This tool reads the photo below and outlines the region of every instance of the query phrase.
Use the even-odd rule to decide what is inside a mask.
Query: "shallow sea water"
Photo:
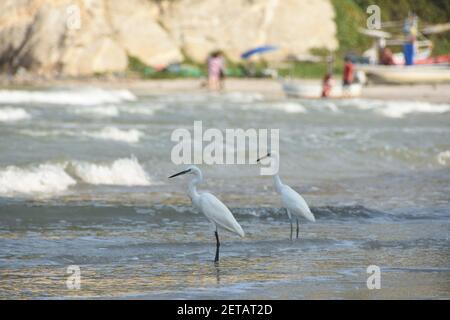
[[[256,93],[195,93],[136,95],[126,90],[108,90],[96,88],[61,89],[49,90],[0,90],[0,298],[50,299],[73,298],[161,299],[207,298],[220,299],[297,299],[450,298],[450,105],[410,101],[353,100],[323,101],[272,99]],[[247,234],[243,238],[221,231],[221,262],[214,266],[215,239],[208,221],[192,208],[185,193],[188,177],[170,180],[166,177],[182,169],[171,162],[171,133],[176,127],[191,130],[196,120],[203,120],[203,128],[280,128],[281,178],[304,196],[316,217],[316,223],[300,222],[300,240],[289,241],[289,222],[268,177],[260,176],[257,165],[202,165],[205,181],[198,189],[212,191],[230,208]],[[69,265],[78,265],[81,271],[81,290],[69,290],[66,286]],[[366,284],[369,265],[379,266],[381,271],[381,290],[369,290]]]

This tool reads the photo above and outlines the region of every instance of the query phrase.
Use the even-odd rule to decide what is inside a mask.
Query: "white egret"
[[[244,237],[244,231],[234,217],[228,208],[217,198],[213,194],[205,192],[198,193],[196,188],[198,184],[203,181],[203,176],[201,170],[195,166],[190,166],[185,170],[170,176],[170,178],[189,173],[194,175],[193,179],[189,183],[187,192],[194,206],[202,213],[203,213],[212,224],[215,229],[216,245],[215,263],[219,261],[219,249],[220,245],[218,233],[218,226],[224,229],[237,234],[242,237]]]
[[[289,186],[282,183],[278,173],[273,175],[273,179],[275,187],[276,192],[281,195],[282,205],[287,211],[288,216],[290,220],[291,229],[290,238],[292,241],[293,231],[293,220],[295,217],[297,226],[296,233],[296,237],[298,240],[299,232],[299,217],[303,217],[312,222],[315,222],[315,218],[303,197]],[[279,156],[277,152],[273,151],[266,155],[256,160],[259,162],[263,159],[267,158],[271,158],[272,161],[276,161],[276,165],[272,167],[279,167]]]

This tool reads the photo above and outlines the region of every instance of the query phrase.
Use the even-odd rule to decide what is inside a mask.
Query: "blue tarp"
[[[253,55],[255,54],[259,54],[277,50],[278,49],[277,47],[268,45],[269,46],[263,46],[254,48],[247,51],[240,55],[242,59],[247,59]]]

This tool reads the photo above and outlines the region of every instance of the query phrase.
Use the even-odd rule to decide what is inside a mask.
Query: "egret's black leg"
[[[299,237],[299,222],[297,217],[296,222],[297,226],[296,233],[296,239],[300,238]]]
[[[292,242],[293,238],[293,226],[292,219],[290,219],[290,229],[291,227],[290,235],[290,239]]]
[[[216,253],[214,262],[218,262],[219,260],[219,250],[220,244],[217,230],[215,231],[216,243]]]

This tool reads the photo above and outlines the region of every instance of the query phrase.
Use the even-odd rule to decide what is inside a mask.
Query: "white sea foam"
[[[191,102],[205,102],[209,100],[209,96],[205,94],[189,93],[172,93],[174,94],[160,95],[157,97],[158,101],[165,104],[168,103],[184,103],[188,101]]]
[[[338,106],[334,103],[330,101],[321,101],[321,103],[316,105],[315,107],[320,109],[323,110],[329,110],[335,113],[338,112],[339,112],[339,110]]]
[[[255,110],[262,111],[271,110],[280,111],[286,113],[306,113],[307,111],[305,107],[302,104],[293,102],[280,102],[276,103],[265,103],[263,104],[261,103],[243,104],[239,106],[241,109],[248,110]]]
[[[78,107],[71,110],[70,111],[76,114],[100,117],[117,117],[119,114],[119,110],[117,106],[111,105],[101,105],[97,106],[90,106]]]
[[[272,109],[276,109],[281,110],[287,113],[305,113],[307,112],[305,107],[302,105],[298,103],[285,102],[283,103],[278,103],[272,104],[270,105]]]
[[[83,132],[83,135],[98,139],[117,141],[125,142],[130,143],[137,143],[144,134],[140,131],[136,129],[124,130],[119,129],[115,127],[106,127],[99,131]]]
[[[0,170],[0,193],[4,196],[11,196],[17,194],[28,194],[32,193],[47,194],[60,192],[65,190],[70,186],[76,184],[76,181],[64,171],[64,166],[56,164],[40,164],[40,165],[24,168],[13,166],[9,166]]]
[[[72,161],[64,163],[45,163],[25,167],[9,166],[0,169],[0,195],[7,197],[23,194],[28,195],[36,194],[40,196],[46,196],[61,193],[77,183],[75,177],[89,184],[102,185],[143,186],[147,186],[151,184],[150,179],[135,157],[118,159],[108,164],[97,164],[88,162],[76,161]]]
[[[53,136],[72,135],[66,130],[48,130],[24,129],[19,131],[21,134],[33,137],[46,137]]]
[[[247,103],[259,101],[263,101],[264,100],[264,96],[262,94],[258,93],[249,93],[237,92],[233,92],[231,93],[227,93],[224,97],[228,100],[232,102],[241,103]]]
[[[446,104],[434,104],[426,102],[388,102],[385,107],[378,110],[378,112],[387,117],[394,118],[401,118],[408,114],[417,113],[444,113],[450,111],[450,105]]]
[[[95,105],[109,103],[117,103],[125,101],[133,101],[137,100],[136,96],[128,90],[106,90],[98,88],[84,88],[86,89],[72,90],[59,90],[37,91],[15,90],[0,90],[0,103],[41,103],[50,104],[73,105]]]
[[[130,105],[118,105],[120,106],[112,105],[100,105],[96,106],[85,106],[77,107],[68,111],[78,115],[82,115],[100,117],[117,117],[121,114],[144,115],[150,116],[154,115],[155,111],[162,109],[163,105],[140,106]]]
[[[78,138],[83,137],[87,137],[97,139],[107,140],[130,143],[135,143],[139,142],[141,138],[144,134],[142,131],[135,129],[123,130],[112,126],[108,126],[100,130],[82,131],[74,129],[66,129],[62,130],[56,129],[51,130],[29,129],[24,129],[19,131],[21,134],[33,137],[61,137],[61,136]]]
[[[19,108],[6,107],[4,108],[0,108],[0,122],[13,122],[21,120],[23,120],[31,118],[31,115],[23,109]]]
[[[437,159],[438,163],[444,166],[450,165],[450,150],[445,151],[441,152],[437,155]]]
[[[98,164],[86,162],[75,161],[71,163],[74,173],[78,178],[87,183],[97,185],[113,185],[136,186],[147,186],[151,184],[150,178],[134,156],[130,158],[124,158],[116,160],[114,162],[107,164]]]
[[[153,104],[151,105],[142,105],[124,106],[120,106],[120,112],[125,113],[136,115],[154,115],[155,111],[157,111],[162,109],[166,106],[163,104]]]
[[[344,104],[356,107],[362,110],[372,110],[377,113],[383,116],[391,118],[402,118],[407,115],[411,114],[426,113],[433,113],[438,114],[448,112],[450,111],[450,104],[441,104],[418,101],[392,101],[361,99],[355,99],[353,100],[345,101]]]

